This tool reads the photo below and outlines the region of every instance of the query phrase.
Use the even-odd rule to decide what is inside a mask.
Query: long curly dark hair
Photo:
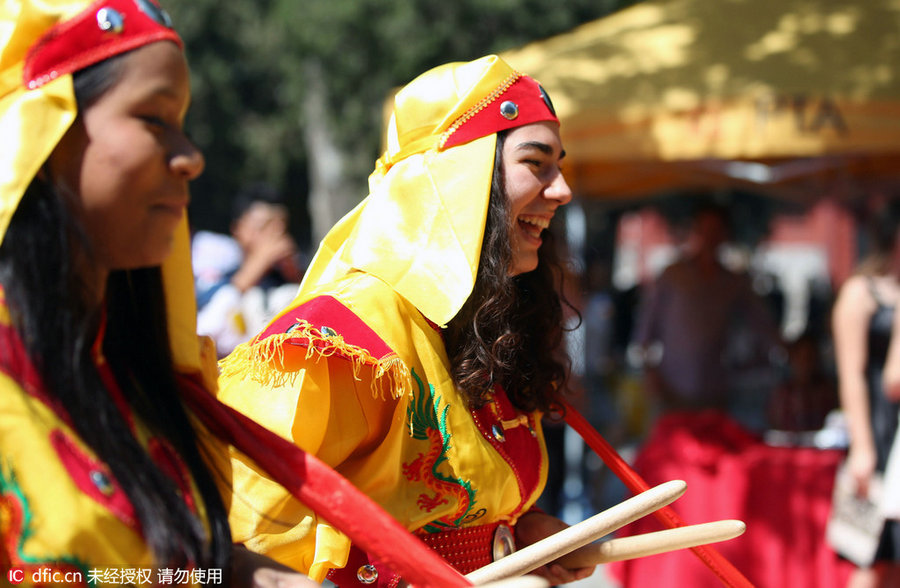
[[[550,231],[545,231],[544,242],[539,251],[539,262],[536,270],[515,276],[508,275],[511,261],[509,207],[504,181],[502,150],[507,132],[499,132],[498,136],[485,231],[475,285],[471,294],[459,312],[450,320],[444,333],[445,346],[450,360],[452,378],[471,408],[479,408],[490,400],[494,385],[501,385],[515,406],[524,411],[540,410],[546,412],[558,410],[570,364],[563,350],[563,307],[574,309],[562,293],[563,274],[555,241]]]
[[[226,510],[194,428],[181,402],[169,346],[161,269],[157,267],[111,272],[106,285],[105,308],[98,307],[87,272],[93,264],[89,239],[64,196],[42,175],[33,180],[17,208],[0,249],[0,275],[14,327],[39,373],[48,395],[67,413],[76,432],[106,465],[134,507],[143,534],[158,566],[220,568],[227,574],[232,545]],[[204,518],[191,511],[180,494],[180,488],[153,460],[136,437],[106,385],[93,357],[92,348],[99,334],[105,311],[106,326],[102,350],[126,401],[140,421],[152,435],[170,445],[184,461],[206,507]],[[114,85],[125,63],[118,56],[75,75],[75,89],[79,112]]]

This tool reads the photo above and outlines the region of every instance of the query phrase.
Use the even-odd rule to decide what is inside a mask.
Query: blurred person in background
[[[303,274],[303,263],[295,241],[288,231],[289,213],[281,194],[268,184],[256,183],[246,187],[239,192],[234,202],[230,236],[201,230],[192,239],[192,255],[198,306],[198,332],[215,340],[218,356],[223,357],[264,327],[273,316],[293,299]]]
[[[885,396],[883,377],[897,304],[900,299],[900,248],[898,244],[898,227],[900,223],[900,202],[888,201],[876,206],[869,224],[870,251],[857,270],[840,288],[832,313],[832,324],[840,403],[846,419],[850,440],[847,458],[847,467],[860,495],[867,495],[874,472],[884,473],[889,452],[897,432],[899,403]],[[853,588],[900,586],[900,526],[894,519],[885,522],[873,567],[856,569],[848,584]]]
[[[883,493],[881,506],[883,514],[896,525],[900,520],[900,427],[895,434],[885,469]],[[900,404],[900,313],[895,313],[891,339],[884,371],[884,378],[885,394],[891,402]],[[892,580],[900,586],[900,577],[895,575]],[[896,575],[896,566],[890,569]]]
[[[681,257],[665,269],[642,298],[635,327],[634,340],[642,358],[645,387],[663,414],[680,411],[697,412],[707,410],[728,411],[735,379],[728,352],[737,336],[743,332],[750,332],[756,345],[766,358],[776,355],[782,344],[778,327],[764,300],[754,292],[749,276],[727,268],[720,259],[720,247],[729,240],[728,209],[703,200],[696,206]]]
[[[756,361],[761,368],[774,371],[783,351],[779,330],[765,300],[755,293],[749,274],[735,271],[723,264],[721,247],[731,238],[727,208],[705,198],[695,202],[680,256],[641,291],[630,355],[643,358],[644,395],[657,412],[652,418],[649,433],[637,450],[633,468],[652,486],[673,479],[685,480],[689,491],[671,507],[689,522],[737,517],[746,522],[748,530],[772,526],[759,512],[748,508],[744,493],[748,486],[746,452],[760,445],[762,436],[739,420],[734,405],[742,390],[741,369]],[[685,586],[711,586],[719,582],[694,561],[682,566],[676,553],[659,556],[655,563],[625,562],[610,567],[626,586],[643,586],[669,573]],[[752,561],[750,552],[741,543],[721,545],[721,552],[735,563]],[[659,529],[648,522],[639,521],[625,534]],[[760,415],[752,420],[764,417],[765,398],[760,398]],[[754,388],[753,393],[765,394],[766,390]]]

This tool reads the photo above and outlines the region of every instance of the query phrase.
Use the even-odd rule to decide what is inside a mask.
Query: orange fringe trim
[[[386,390],[393,399],[413,392],[410,368],[394,352],[379,359],[371,355],[368,350],[345,342],[341,335],[326,335],[305,320],[300,320],[290,332],[270,336],[260,340],[252,340],[238,346],[230,355],[219,362],[220,373],[222,377],[250,378],[261,385],[269,387],[295,385],[301,370],[285,370],[285,347],[291,340],[302,339],[307,341],[304,360],[318,360],[336,355],[351,362],[354,378],[361,381],[360,372],[365,365],[373,367],[372,388],[373,396],[383,398]],[[297,349],[302,346],[291,345],[291,349]]]

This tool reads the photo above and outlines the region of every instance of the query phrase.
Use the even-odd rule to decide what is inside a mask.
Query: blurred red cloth
[[[853,566],[833,553],[825,541],[825,527],[830,512],[831,496],[836,468],[844,455],[842,451],[768,446],[723,413],[714,410],[697,413],[674,413],[660,419],[635,462],[635,468],[651,486],[677,478],[687,482],[687,492],[671,506],[689,525],[721,519],[741,519],[747,524],[747,531],[739,538],[716,544],[716,548],[755,585],[761,588],[844,588]],[[607,569],[625,588],[662,587],[720,588],[723,584],[689,550],[675,552],[610,564]],[[656,531],[664,528],[655,518],[648,516],[622,529],[620,536]]]

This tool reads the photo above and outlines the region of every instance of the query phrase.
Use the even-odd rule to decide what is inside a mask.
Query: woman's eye
[[[157,127],[162,129],[168,127],[168,125],[162,118],[154,116],[142,116],[141,119],[146,123],[152,126]]]

